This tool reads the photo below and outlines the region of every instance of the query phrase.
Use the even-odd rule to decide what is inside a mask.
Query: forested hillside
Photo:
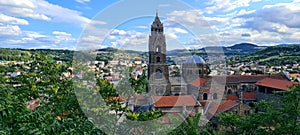
[[[247,56],[233,57],[228,60],[229,63],[252,62],[251,61],[259,62],[257,63],[261,65],[266,65],[273,66],[278,65],[295,64],[300,63],[300,46],[272,46],[274,47],[269,47],[267,48],[248,55]]]

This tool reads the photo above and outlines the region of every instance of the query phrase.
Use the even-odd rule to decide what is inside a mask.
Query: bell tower
[[[169,73],[168,66],[166,62],[166,41],[164,33],[163,22],[162,24],[158,16],[158,14],[156,11],[156,16],[151,26],[151,33],[149,37],[148,47],[149,49],[149,58],[148,71],[148,75],[149,83],[148,90],[151,95],[155,95],[159,96],[166,95],[170,95],[170,91],[171,87],[169,79]]]

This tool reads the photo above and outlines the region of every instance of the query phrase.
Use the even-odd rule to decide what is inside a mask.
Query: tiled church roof
[[[167,107],[184,106],[199,106],[201,105],[196,103],[198,102],[192,97],[194,96],[188,95],[185,95],[181,96],[152,96],[152,97],[154,104],[155,107]]]
[[[297,83],[289,81],[274,79],[270,78],[266,78],[262,80],[261,80],[256,83],[255,84],[259,86],[262,86],[272,88],[281,90],[285,90],[287,91],[289,90],[289,86],[291,86],[295,84],[297,84]]]

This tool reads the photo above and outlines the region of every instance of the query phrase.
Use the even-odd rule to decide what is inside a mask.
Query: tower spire
[[[158,17],[158,9],[156,9],[156,17]]]

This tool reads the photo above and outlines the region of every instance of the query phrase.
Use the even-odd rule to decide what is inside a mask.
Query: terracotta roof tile
[[[204,85],[207,81],[207,79],[203,78],[199,78],[195,80],[190,83],[192,86],[199,87]]]
[[[240,103],[230,100],[225,101],[220,103],[214,102],[201,102],[201,103],[204,107],[205,108],[204,111],[206,111],[207,109],[208,113],[209,113],[213,115],[217,113],[225,112],[225,111],[229,110],[234,107],[238,105]],[[210,108],[207,108],[208,107]]]
[[[261,86],[272,88],[281,90],[285,90],[288,91],[289,89],[288,87],[293,85],[296,84],[297,84],[297,83],[289,81],[274,79],[270,78],[266,78],[262,80],[257,82],[256,84],[255,82],[256,85]]]
[[[228,95],[227,97],[226,95],[226,100],[239,100],[239,97],[235,95]]]
[[[199,106],[201,105],[196,103],[198,102],[191,96],[193,95],[185,95],[183,96],[152,96],[152,97],[154,104],[155,107],[166,107],[183,106]]]
[[[221,76],[216,76],[212,77],[215,81],[220,82],[224,82],[226,78],[226,83],[255,83],[265,78],[270,78],[284,80],[288,80],[288,78],[286,78],[283,74],[279,73],[280,74],[264,75],[265,74],[257,75],[237,75]]]
[[[242,92],[242,99],[245,100],[249,100],[254,99],[254,101],[257,97],[257,96],[256,92]]]
[[[217,113],[225,112],[226,111],[238,105],[240,103],[235,102],[231,100],[227,100],[227,101],[221,103],[218,108],[216,112]]]

